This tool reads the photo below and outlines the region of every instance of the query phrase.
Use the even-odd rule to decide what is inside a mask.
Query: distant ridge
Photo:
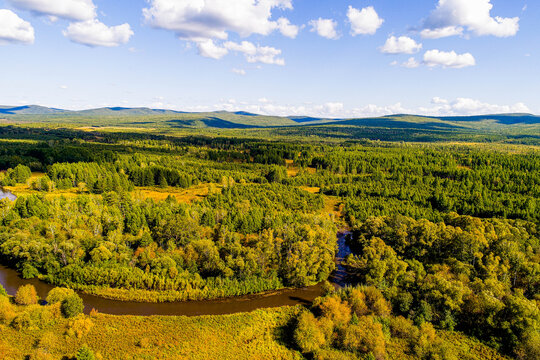
[[[164,109],[156,109],[145,107],[132,108],[122,107],[108,107],[75,111],[35,105],[26,105],[22,106],[0,106],[0,115],[8,119],[39,122],[46,120],[51,121],[56,120],[60,121],[65,118],[81,122],[86,119],[88,123],[93,123],[92,119],[99,123],[105,122],[108,117],[115,119],[115,125],[125,125],[130,126],[148,124],[159,120],[148,118],[149,122],[132,120],[128,117],[156,116],[171,127],[241,128],[286,127],[319,126],[348,126],[405,129],[461,129],[473,126],[480,126],[487,129],[494,124],[510,126],[515,125],[540,125],[540,117],[530,114],[523,113],[465,116],[421,116],[410,114],[398,114],[378,117],[339,119],[335,119],[304,116],[266,116],[244,111],[230,112],[225,111],[203,112],[187,112]]]

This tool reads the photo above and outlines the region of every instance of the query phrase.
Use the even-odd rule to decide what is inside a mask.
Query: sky
[[[540,0],[330,0],[0,0],[0,104],[13,106],[32,104],[76,110],[110,106],[163,108],[186,111],[247,111],[261,114],[287,116],[356,117],[409,113],[438,116],[504,113],[540,113]]]

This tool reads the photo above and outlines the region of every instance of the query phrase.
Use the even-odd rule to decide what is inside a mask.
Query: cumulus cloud
[[[280,30],[281,34],[285,36],[293,39],[296,38],[300,30],[298,26],[291,24],[289,20],[285,18],[281,18],[277,21],[279,32]]]
[[[420,64],[414,57],[410,57],[406,62],[402,63],[402,65],[400,66],[411,69],[413,68],[417,68],[421,65]]]
[[[225,42],[221,45],[216,44],[212,38],[204,41],[200,41],[196,43],[200,54],[202,56],[215,59],[220,59],[230,52],[234,52],[243,54],[249,63],[260,63],[278,65],[285,65],[284,59],[279,57],[283,51],[272,47],[256,45],[248,41],[243,41],[239,43],[230,41]]]
[[[381,52],[388,54],[412,54],[418,52],[422,48],[422,44],[417,43],[415,40],[406,36],[394,37],[396,36],[392,36],[387,39],[385,44],[380,48]]]
[[[384,21],[377,13],[372,6],[364,8],[361,10],[349,6],[347,14],[348,19],[351,25],[351,35],[355,36],[358,35],[371,35],[375,34],[377,30],[381,27]]]
[[[423,59],[425,64],[429,67],[436,67],[440,66],[444,68],[462,68],[476,65],[475,59],[471,53],[457,54],[455,51],[447,52],[436,50],[428,50],[424,55]]]
[[[431,107],[419,108],[416,113],[420,114],[438,116],[456,116],[479,115],[497,114],[506,113],[529,113],[530,109],[523,103],[519,102],[513,105],[503,105],[486,103],[476,99],[461,97],[451,101],[438,97],[434,97],[431,102],[435,106]]]
[[[224,40],[228,38],[228,32],[234,32],[243,37],[247,37],[253,34],[267,35],[277,29],[292,35],[292,29],[285,25],[282,19],[280,28],[279,21],[271,21],[273,9],[292,9],[292,0],[266,0],[262,1],[244,0],[231,1],[227,0],[150,0],[150,7],[143,9],[143,15],[147,23],[154,27],[174,31],[180,39],[192,41],[203,41],[209,39],[219,39]]]
[[[220,59],[228,54],[228,50],[225,48],[216,45],[213,40],[209,39],[207,40],[198,42],[197,45],[199,53],[201,56],[210,58],[215,59]]]
[[[469,31],[478,36],[492,35],[498,37],[506,37],[515,36],[519,29],[519,17],[505,18],[498,16],[492,17],[491,12],[493,5],[490,0],[439,0],[437,7],[431,13],[425,22],[421,35],[427,38],[438,38],[462,34],[465,28]]]
[[[18,15],[11,11],[6,9],[0,9],[0,45],[3,45],[13,43],[32,44],[35,38],[34,29],[30,23],[20,18]]]
[[[282,52],[281,50],[272,47],[256,45],[248,41],[242,41],[241,43],[231,42],[229,41],[224,44],[224,49],[232,51],[242,53],[246,58],[249,63],[260,63],[278,65],[282,66],[286,64],[283,58],[279,58]]]
[[[282,116],[308,116],[326,118],[352,118],[373,117],[397,114],[412,114],[430,116],[451,116],[480,115],[504,113],[527,113],[531,111],[524,103],[517,103],[513,105],[503,105],[493,104],[474,99],[462,97],[452,100],[435,97],[428,106],[412,108],[407,107],[399,102],[388,105],[369,104],[355,107],[349,107],[340,102],[329,102],[317,104],[312,103],[294,104],[279,104],[266,98],[262,98],[253,102],[247,102],[231,99],[213,105],[177,106],[169,108],[176,110],[199,112],[206,112],[223,110],[232,112],[239,111],[244,111],[263,115]]]
[[[53,0],[55,1],[47,0],[7,0],[18,8],[31,11],[43,15],[62,18],[75,21],[84,21],[91,20],[96,17],[96,6],[94,5],[92,0]]]
[[[319,19],[310,21],[309,24],[311,27],[311,32],[316,32],[320,36],[329,39],[336,40],[340,38],[340,36],[337,31],[337,22],[331,19],[327,19],[319,18]]]
[[[125,24],[109,27],[96,19],[81,22],[71,23],[68,28],[64,31],[64,35],[74,42],[92,47],[96,46],[115,47],[127,43],[133,34],[134,34],[129,24]]]
[[[458,35],[462,35],[464,31],[463,27],[453,26],[449,26],[445,27],[432,29],[423,29],[420,34],[423,38],[430,39],[438,39],[440,38],[454,36]]]

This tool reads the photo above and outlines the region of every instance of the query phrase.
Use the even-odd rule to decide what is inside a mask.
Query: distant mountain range
[[[540,117],[530,114],[504,114],[469,116],[439,117],[422,116],[402,114],[371,118],[335,119],[296,116],[284,117],[260,115],[242,111],[236,112],[227,112],[223,111],[203,113],[193,113],[162,109],[140,108],[110,107],[75,111],[32,105],[25,106],[0,106],[0,116],[18,121],[36,121],[61,122],[64,118],[76,122],[92,124],[103,126],[138,126],[156,124],[177,128],[186,127],[231,128],[252,128],[298,126],[331,125],[362,127],[404,128],[415,129],[446,129],[467,128],[480,126],[485,127],[492,125],[540,125]],[[107,117],[115,120],[108,123],[101,117]],[[143,121],[145,116],[152,117],[148,122]]]

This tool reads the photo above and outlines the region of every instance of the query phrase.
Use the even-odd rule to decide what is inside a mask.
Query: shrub
[[[82,313],[84,309],[83,301],[75,292],[64,299],[61,304],[61,310],[63,315],[67,318],[72,318]]]
[[[76,360],[96,360],[96,358],[93,352],[87,345],[83,345],[78,351],[77,353]]]
[[[12,303],[11,305],[9,298],[5,297],[0,297],[0,323],[9,324],[13,319],[16,315],[15,307]]]
[[[416,339],[418,336],[418,328],[414,325],[412,321],[401,316],[390,319],[390,327],[392,336],[403,339],[407,339],[411,341]]]
[[[15,302],[20,305],[30,305],[37,304],[39,299],[35,288],[33,285],[24,285],[19,288],[16,294],[15,298]]]
[[[0,286],[0,296],[8,296],[8,295],[5,289],[2,285],[1,283]]]
[[[363,290],[366,296],[366,302],[368,307],[373,315],[384,317],[389,316],[391,312],[390,306],[384,297],[380,290],[374,287],[367,287]]]
[[[298,346],[303,353],[310,353],[318,349],[324,345],[326,341],[325,333],[321,329],[317,320],[312,313],[308,311],[305,311],[300,314],[297,327],[294,333],[294,338]]]
[[[349,323],[351,319],[351,310],[347,302],[341,300],[340,296],[330,296],[321,300],[319,307],[323,316],[330,319],[337,326],[343,326]]]
[[[76,293],[72,290],[67,288],[56,287],[49,291],[48,296],[47,294],[46,301],[47,303],[53,305],[51,304],[61,303],[67,298]]]
[[[87,318],[83,316],[79,316],[79,317],[74,319],[69,322],[67,328],[66,335],[80,339],[84,336],[89,333],[92,328],[94,324],[91,319]]]
[[[344,330],[342,341],[342,347],[347,350],[364,354],[372,353],[376,359],[385,359],[386,353],[386,346],[382,326],[381,324],[374,321],[372,317],[359,317],[359,325],[351,325]]]

